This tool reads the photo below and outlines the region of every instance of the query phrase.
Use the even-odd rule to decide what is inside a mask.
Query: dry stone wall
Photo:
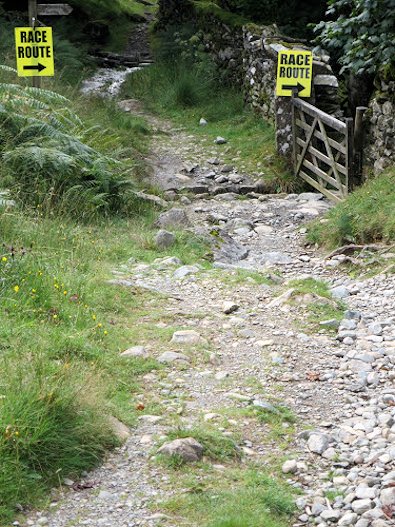
[[[381,80],[381,89],[375,95],[370,104],[368,113],[370,129],[368,139],[370,143],[368,151],[368,159],[373,167],[375,174],[378,174],[388,167],[395,164],[395,81],[386,82]]]

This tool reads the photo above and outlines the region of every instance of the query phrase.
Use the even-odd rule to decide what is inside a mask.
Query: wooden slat
[[[311,153],[311,154],[327,164],[327,165],[331,166],[331,161],[329,157],[328,157],[324,154],[311,145],[309,145],[307,152]],[[344,175],[347,175],[347,168],[335,160],[337,169]],[[297,139],[297,143],[302,147],[305,145],[305,141],[303,140],[298,137]]]
[[[319,183],[302,171],[300,171],[299,175],[307,182],[316,189],[323,194],[333,201],[337,203],[342,201],[342,199],[338,196],[326,188],[322,187]]]
[[[331,138],[328,137],[328,141],[331,146],[345,155],[347,154],[347,150],[345,146]],[[299,119],[296,119],[296,124],[301,128],[306,131],[310,131],[310,126]],[[323,141],[324,139],[321,133],[317,130],[314,133],[314,137],[315,137],[320,140]]]
[[[292,99],[292,104],[307,114],[315,118],[316,117],[326,124],[338,131],[345,133],[347,129],[347,127],[345,123],[334,117],[327,114],[321,110],[301,99],[297,98]]]
[[[346,186],[342,183],[339,185],[336,179],[330,176],[318,167],[306,159],[304,159],[302,165],[304,167],[308,169],[314,173],[317,177],[321,178],[335,188],[339,190],[342,194],[346,194]]]
[[[308,147],[309,149],[310,142],[313,136],[315,128],[318,122],[318,118],[315,118],[309,131],[306,135],[306,139],[301,154],[301,159],[297,165],[296,172],[297,174],[301,168],[301,164],[306,154]]]
[[[342,182],[340,175],[336,167],[334,156],[328,141],[328,138],[325,127],[322,121],[318,119],[318,123],[322,134],[323,134],[324,138],[324,143],[327,154],[330,159],[330,166],[332,169],[336,179],[338,183],[339,189],[341,188]]]

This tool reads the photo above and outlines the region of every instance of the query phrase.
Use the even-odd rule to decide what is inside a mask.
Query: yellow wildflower
[[[15,285],[14,288],[13,288],[16,293],[18,293],[20,289],[18,285]]]
[[[2,262],[7,262],[7,257],[3,256],[2,258]]]

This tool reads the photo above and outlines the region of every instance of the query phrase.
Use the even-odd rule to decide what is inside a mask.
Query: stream
[[[128,75],[142,69],[142,65],[137,67],[121,68],[99,68],[92,77],[84,81],[82,85],[81,92],[85,95],[97,95],[105,97],[113,97],[118,95],[124,82],[126,81]]]

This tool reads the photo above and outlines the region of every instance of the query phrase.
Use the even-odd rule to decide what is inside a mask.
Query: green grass
[[[165,504],[165,511],[177,515],[178,525],[197,525],[204,527],[283,527],[290,525],[294,509],[292,492],[289,487],[262,470],[252,468],[248,470],[230,470],[218,477],[205,480],[199,479],[189,493],[175,496]]]
[[[333,319],[342,320],[346,307],[343,302],[333,299],[329,287],[327,283],[321,280],[317,280],[312,278],[307,279],[293,280],[287,283],[287,286],[295,289],[293,297],[313,294],[320,298],[308,303],[306,309],[307,312],[301,323],[302,327],[306,330],[314,332],[323,329],[319,324],[321,321]],[[331,332],[330,328],[328,331]]]
[[[384,173],[371,180],[350,195],[346,200],[330,210],[323,220],[314,222],[309,228],[308,237],[310,241],[330,248],[349,243],[392,242],[395,238],[395,193],[394,189],[395,181],[395,169],[391,168]]]
[[[293,296],[296,296],[308,294],[314,294],[321,297],[326,298],[331,298],[332,296],[330,292],[329,287],[327,283],[321,280],[317,280],[313,278],[309,278],[303,279],[292,280],[287,283],[287,287],[295,289]]]

